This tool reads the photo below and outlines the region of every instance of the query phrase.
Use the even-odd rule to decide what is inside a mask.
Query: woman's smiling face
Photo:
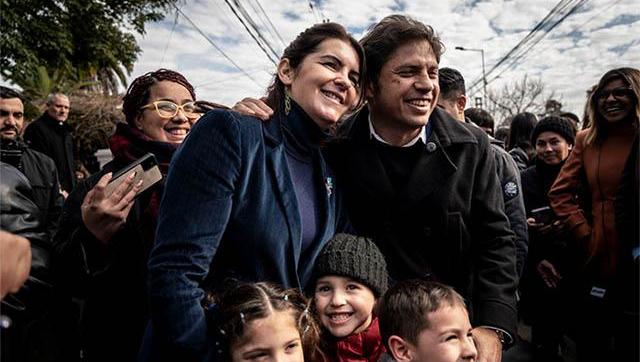
[[[628,118],[634,107],[634,101],[633,92],[622,78],[614,78],[603,87],[596,95],[599,112],[606,121],[610,123],[618,122]]]
[[[142,110],[135,122],[136,127],[142,131],[145,135],[155,141],[171,143],[182,143],[198,118],[193,116],[187,117],[183,110],[179,110],[173,117],[163,117],[159,115],[152,103],[156,101],[169,101],[178,105],[182,105],[194,101],[190,93],[185,87],[178,83],[170,81],[160,81],[151,87],[149,93],[148,107]]]
[[[293,69],[286,58],[281,61],[278,68],[278,76],[285,86],[289,89],[291,98],[303,109],[320,128],[326,129],[338,122],[347,112],[355,107],[358,101],[358,85],[360,80],[359,57],[356,51],[348,42],[338,39],[326,39],[319,44],[316,51],[307,55],[297,68]]]

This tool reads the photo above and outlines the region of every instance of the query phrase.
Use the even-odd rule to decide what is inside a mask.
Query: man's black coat
[[[74,148],[71,128],[66,122],[60,122],[50,117],[46,112],[26,128],[24,135],[24,139],[31,148],[48,156],[55,162],[62,189],[70,193],[75,185],[75,161]]]
[[[329,147],[328,153],[338,179],[344,188],[351,222],[359,233],[372,237],[386,257],[391,278],[397,280],[409,278],[434,279],[453,286],[464,296],[468,303],[474,326],[496,326],[516,336],[516,321],[515,294],[517,282],[514,236],[504,212],[503,199],[488,138],[483,131],[454,120],[437,108],[430,117],[431,132],[412,170],[406,187],[396,190],[391,184],[378,152],[385,152],[371,140],[368,122],[368,113],[365,109],[343,128],[344,135]]]

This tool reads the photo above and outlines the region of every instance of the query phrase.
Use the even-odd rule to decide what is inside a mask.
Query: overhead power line
[[[166,53],[172,38],[174,32],[178,22],[179,13],[176,11],[174,20],[172,28],[166,44],[164,48],[163,53],[160,64],[164,66],[164,61]]]
[[[262,18],[265,25],[270,34],[279,40],[282,47],[287,46],[277,29],[272,22],[270,18],[266,13],[259,0],[252,0],[257,5],[258,9],[249,2],[252,7],[257,15]]]
[[[570,33],[578,31],[581,32],[583,27],[590,23],[599,17],[606,15],[608,10],[615,6],[623,0],[612,0],[605,4],[599,6],[599,10],[596,14],[589,18],[585,21],[575,26],[569,31],[566,33]],[[554,44],[550,44],[545,47],[541,49],[539,49],[539,53],[543,53],[555,45]]]
[[[317,22],[320,23],[324,23],[329,22],[329,20],[324,14],[322,10],[321,6],[319,2],[317,3],[315,7],[312,1],[313,0],[309,0],[308,2],[310,10],[315,17]]]
[[[468,89],[468,93],[472,93],[473,90],[499,67],[522,49],[529,42],[540,33],[541,29],[545,27],[554,16],[567,7],[567,5],[573,0],[562,0],[556,4],[544,18],[536,24],[532,30],[515,46],[506,54],[487,72],[486,71],[485,79],[479,78],[470,85]]]
[[[258,25],[254,20],[252,16],[246,11],[245,7],[241,4],[239,0],[232,0],[238,10],[253,30],[256,35],[262,42],[271,52],[276,62],[276,64],[280,57],[280,51],[275,49],[278,48],[273,45],[271,41],[264,36]]]
[[[543,40],[545,35],[549,32],[556,27],[575,11],[580,6],[587,0],[583,0],[583,1],[572,8],[563,16],[550,27],[544,34],[544,35],[538,38],[508,64],[507,68],[497,75],[493,77],[492,81],[493,80],[497,79],[499,76],[508,70],[513,69],[523,61],[530,53],[533,47],[534,47]]]
[[[254,78],[234,61],[219,47],[215,43],[212,39],[210,39],[208,35],[203,31],[185,14],[175,5],[177,12],[187,20],[211,45],[226,59],[235,67],[256,84],[260,87],[263,86]]]
[[[242,6],[236,1],[234,1],[236,6],[232,5],[232,4],[229,0],[225,0],[225,2],[249,34],[271,62],[275,65],[279,64],[278,63],[279,56],[268,41],[264,37],[258,29],[254,22],[248,15]],[[244,20],[241,15],[237,12],[240,11],[246,16]],[[250,24],[250,26],[244,21],[247,20]],[[265,49],[269,47],[269,50]],[[252,28],[254,32],[251,31]]]
[[[526,57],[530,54],[531,49],[536,46],[539,42],[543,40],[545,35],[550,31],[557,26],[576,10],[580,6],[587,1],[583,1],[579,4],[570,9],[569,12],[562,16],[562,17],[546,30],[544,34],[536,39],[514,58],[505,65],[504,69],[487,81],[487,85],[497,79],[503,74],[508,71],[513,69],[522,63]],[[470,96],[472,96],[479,91],[478,90],[474,90],[470,92]]]
[[[531,31],[515,46],[506,54],[486,73],[486,77],[492,76],[491,79],[487,79],[487,84],[493,81],[506,71],[515,68],[528,54],[546,35],[580,7],[585,4],[588,0],[561,0],[541,21],[537,23]],[[471,97],[481,89],[483,78],[481,77],[470,84],[467,92]]]
[[[316,22],[320,23],[321,22],[321,18],[319,16],[316,12],[312,2],[313,1],[309,0],[308,3],[311,14],[312,13],[316,20]]]

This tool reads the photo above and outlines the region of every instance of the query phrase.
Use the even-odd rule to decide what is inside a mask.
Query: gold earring
[[[291,110],[291,98],[288,91],[285,90],[284,108],[285,114],[286,115],[288,116]]]

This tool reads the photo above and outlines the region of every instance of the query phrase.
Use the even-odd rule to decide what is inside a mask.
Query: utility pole
[[[460,46],[456,46],[455,48],[456,50],[465,51],[469,51],[480,52],[481,54],[482,64],[483,86],[483,101],[484,107],[487,107],[487,89],[486,91],[487,81],[486,76],[485,65],[484,50],[482,49],[467,48]]]

